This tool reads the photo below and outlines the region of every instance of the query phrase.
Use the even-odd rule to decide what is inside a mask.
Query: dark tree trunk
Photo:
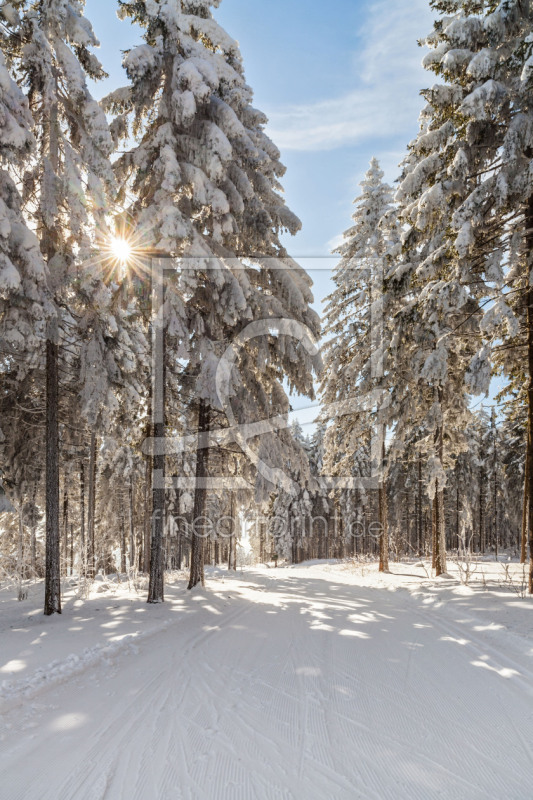
[[[527,322],[528,379],[528,420],[527,455],[526,459],[527,465],[526,470],[528,477],[528,537],[530,556],[529,579],[529,592],[533,595],[533,287],[531,277],[531,272],[533,265],[533,194],[528,201],[526,217],[526,241],[527,263]]]
[[[435,533],[436,549],[436,575],[445,574],[447,569],[446,560],[446,539],[445,528],[444,505],[444,494],[443,489],[439,491],[437,485],[436,504],[436,529]]]
[[[59,342],[59,320],[55,316],[48,324],[46,348],[46,397],[45,430],[46,471],[45,482],[46,535],[45,554],[45,593],[44,614],[61,613],[60,554],[59,503]],[[48,137],[44,136],[45,148],[43,155],[48,156],[53,171],[58,172],[59,145],[58,140],[58,115],[57,104],[52,104],[46,125]],[[45,228],[43,232],[42,249],[49,265],[58,251],[58,230]]]
[[[228,547],[228,569],[230,572],[233,568],[233,545],[235,534],[235,522],[233,514],[233,491],[231,494],[230,518],[230,522],[231,526]]]
[[[87,573],[90,578],[94,578],[96,570],[95,531],[96,486],[97,452],[97,438],[94,429],[91,432],[89,469],[88,504],[87,549],[88,553],[87,558]]]
[[[31,565],[32,575],[35,576],[37,572],[36,563],[36,528],[32,526],[31,531]]]
[[[387,507],[386,486],[384,473],[385,467],[385,431],[383,434],[381,476],[378,493],[380,531],[379,548],[379,572],[389,572],[389,552],[388,532]]]
[[[45,568],[45,594],[44,615],[50,615],[61,612],[60,557],[59,502],[59,437],[58,414],[59,393],[58,376],[58,319],[51,321],[46,347],[46,545]]]
[[[25,599],[26,595],[23,588],[23,583],[25,575],[24,562],[24,531],[22,505],[19,505],[19,524],[18,547],[18,555],[17,559],[18,567],[18,580],[19,584],[18,597],[18,601],[21,601]]]
[[[68,500],[67,479],[65,474],[63,493],[63,543],[62,547],[63,551],[63,569],[62,571],[64,575],[68,574],[67,566],[68,552],[68,531],[69,515]]]
[[[478,523],[479,529],[479,549],[480,553],[485,553],[484,521],[483,507],[484,497],[484,473],[483,469],[480,469],[479,484],[479,519]]]
[[[120,571],[123,575],[126,571],[126,537],[125,514],[124,491],[121,485],[119,492],[120,514],[119,513],[120,521]]]
[[[524,565],[526,561],[527,547],[528,515],[529,478],[529,460],[528,455],[529,445],[527,442],[525,465],[524,486],[523,497],[522,520],[522,524],[520,550],[521,550],[520,563]]]
[[[446,573],[447,568],[446,561],[446,536],[444,510],[444,492],[442,488],[439,490],[438,480],[435,489],[435,562],[436,576]],[[444,469],[444,436],[443,427],[441,423],[438,432],[438,446],[439,460]],[[442,389],[439,389],[439,402],[442,403]]]
[[[204,571],[204,564],[205,542],[202,531],[199,536],[199,522],[201,518],[205,517],[207,494],[205,483],[208,473],[208,454],[207,439],[209,428],[209,406],[205,400],[200,399],[198,403],[198,441],[196,457],[196,484],[194,496],[193,518],[191,548],[189,589],[195,587],[198,583],[205,584]]]
[[[150,572],[151,535],[151,512],[152,508],[151,495],[151,491],[152,469],[149,456],[145,463],[145,508],[144,527],[143,546],[142,571],[147,574]]]
[[[456,493],[456,538],[457,548],[459,552],[460,546],[460,495],[459,482],[457,482]]]
[[[231,494],[231,517],[234,534],[233,537],[233,570],[236,571],[237,569],[237,553],[238,535],[236,513],[236,496],[234,490]]]
[[[74,573],[74,526],[72,522],[70,525],[70,574],[73,575]]]
[[[433,501],[433,505],[434,509],[433,514],[433,519],[434,529],[433,536],[435,552],[435,559],[434,557],[436,574],[438,576],[443,573],[441,559],[441,542],[440,529],[441,525],[440,512],[440,494],[438,481],[436,481],[435,490],[435,495]]]
[[[87,550],[85,536],[85,466],[83,460],[79,463],[80,479],[80,550],[80,572],[85,578],[87,574]]]
[[[432,503],[432,565],[432,569],[436,569],[437,557],[437,539],[436,535],[437,527],[437,496],[435,493]]]
[[[129,501],[129,561],[130,569],[134,569],[135,563],[135,547],[134,524],[134,514],[133,491],[133,476],[131,475],[128,489]]]
[[[32,520],[31,527],[31,537],[30,541],[31,557],[31,573],[34,578],[37,572],[36,567],[37,554],[36,533],[36,524],[34,520]],[[36,490],[36,484],[34,484],[33,491],[32,501],[33,507],[35,510]]]
[[[418,475],[417,486],[418,508],[417,528],[418,530],[418,541],[417,545],[418,555],[421,558],[423,550],[423,511],[422,504],[423,500],[422,491],[422,460],[420,454],[418,457]]]
[[[496,561],[498,558],[498,544],[499,546],[498,537],[498,499],[497,486],[496,457],[495,455],[494,464],[494,473],[493,502],[494,508],[493,512],[494,516],[494,539],[495,555]]]
[[[152,464],[152,509],[149,584],[147,603],[164,603],[164,585],[165,551],[164,543],[165,527],[165,388],[166,369],[165,336],[163,313],[165,299],[164,270],[160,259],[152,259],[152,295],[155,318],[152,329],[152,414],[154,450]],[[153,269],[157,261],[158,267]]]

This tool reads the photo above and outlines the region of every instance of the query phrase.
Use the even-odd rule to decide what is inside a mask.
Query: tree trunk
[[[46,541],[45,550],[45,593],[44,614],[61,613],[60,548],[59,505],[59,365],[59,322],[56,316],[48,322],[46,349],[46,401],[45,424],[45,459],[46,463],[45,476]],[[42,155],[48,158],[53,171],[57,174],[59,154],[58,131],[58,110],[56,104],[52,104],[46,126],[48,130],[44,132],[45,149]],[[42,237],[42,249],[49,265],[58,251],[58,230],[45,228]]]
[[[62,571],[64,575],[68,575],[68,527],[69,515],[68,500],[67,479],[65,473],[63,492],[63,567]]]
[[[459,483],[457,480],[456,495],[456,538],[457,548],[459,552],[460,546],[460,496]]]
[[[151,493],[152,466],[148,455],[145,462],[145,511],[144,526],[142,571],[147,574],[150,572],[151,537]]]
[[[36,568],[36,528],[32,525],[31,532],[31,564],[32,576],[36,576],[37,569]]]
[[[533,285],[532,278],[533,256],[533,195],[531,195],[528,202],[526,217],[527,276],[527,326],[528,332],[527,341],[529,378],[528,383],[528,439],[527,454],[528,496],[528,538],[530,554],[529,581],[529,592],[533,595]]]
[[[432,565],[432,569],[436,569],[437,557],[437,551],[438,549],[436,532],[437,530],[437,503],[436,499],[437,495],[435,493],[432,503]]]
[[[73,575],[74,573],[74,526],[72,522],[70,525],[70,574]]]
[[[32,513],[31,531],[30,535],[31,565],[31,570],[32,578],[36,576],[37,545],[36,534],[36,523]],[[36,484],[34,484],[33,489],[32,503],[33,509],[33,513],[35,510],[36,491],[37,489]]]
[[[228,554],[228,569],[230,572],[233,568],[233,547],[235,535],[234,503],[234,492],[230,492],[230,515],[231,525],[229,541]]]
[[[94,578],[96,570],[95,535],[96,482],[97,456],[97,438],[94,428],[91,432],[89,469],[88,504],[87,549],[88,553],[87,558],[87,573],[90,578]]]
[[[204,569],[204,563],[205,541],[203,535],[198,535],[197,526],[201,518],[205,517],[207,494],[204,481],[207,477],[208,469],[208,454],[207,439],[209,428],[209,406],[203,398],[198,401],[198,443],[196,457],[196,483],[194,499],[190,567],[190,576],[188,590],[200,583],[205,586]]]
[[[447,570],[446,555],[446,532],[444,508],[444,492],[442,489],[438,494],[438,523],[436,528],[437,546],[436,571],[436,575],[445,574]]]
[[[528,456],[529,444],[527,444],[526,451],[524,485],[523,498],[521,544],[521,550],[520,563],[524,565],[526,561],[527,545],[528,517],[529,476],[529,460]]]
[[[441,559],[441,545],[440,528],[441,524],[440,515],[440,494],[438,482],[436,480],[435,491],[435,495],[433,499],[434,512],[433,513],[433,519],[434,529],[433,536],[435,551],[435,557],[434,559],[435,563],[436,577],[443,573]]]
[[[378,493],[380,532],[379,549],[379,572],[389,572],[388,549],[389,551],[387,516],[387,504],[385,478],[383,472],[385,468],[385,442],[383,435],[382,454],[382,475],[381,475]]]
[[[25,594],[23,589],[24,571],[24,532],[23,519],[22,504],[19,507],[19,524],[18,547],[18,555],[17,559],[18,563],[18,581],[19,585],[18,592],[18,601],[21,601],[25,599]]]
[[[483,504],[484,499],[483,488],[484,476],[483,469],[480,470],[479,487],[479,547],[480,553],[484,553],[485,549],[484,534],[484,527]]]
[[[45,579],[45,595],[44,614],[61,613],[60,552],[59,505],[59,436],[58,413],[59,392],[58,379],[58,323],[55,319],[50,322],[48,339],[46,345],[46,534]]]
[[[87,577],[87,550],[85,536],[85,468],[84,461],[82,459],[79,464],[80,478],[80,550],[80,573],[83,577]]]
[[[231,516],[234,534],[233,537],[233,570],[236,571],[237,569],[237,554],[238,534],[236,522],[237,522],[236,513],[236,496],[234,490],[231,494]]]
[[[133,475],[130,475],[130,479],[128,491],[129,497],[129,563],[130,569],[134,569],[135,565],[135,547],[134,524],[133,486]]]
[[[435,562],[436,576],[446,573],[447,568],[446,561],[446,538],[444,508],[444,488],[439,489],[437,480],[435,490],[436,511],[435,528],[435,535],[436,555]],[[438,430],[438,449],[440,464],[444,469],[444,442],[443,427],[441,423]],[[442,403],[442,389],[439,389],[439,403]]]
[[[120,521],[120,571],[122,574],[126,573],[126,537],[125,514],[124,491],[122,486],[120,486],[119,491],[120,515],[119,513]]]
[[[494,539],[495,555],[495,559],[498,560],[498,520],[497,483],[496,465],[495,463],[494,482],[494,495],[493,499],[494,509],[493,513],[494,515]]]
[[[147,603],[164,603],[164,580],[165,558],[164,538],[165,528],[165,375],[165,338],[163,308],[165,299],[164,272],[161,259],[152,259],[152,305],[154,317],[152,325],[152,413],[154,452],[152,463],[152,508],[150,570],[148,596]]]

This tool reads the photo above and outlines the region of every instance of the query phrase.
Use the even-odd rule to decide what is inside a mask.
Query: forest
[[[241,0],[0,0],[0,775],[0,795],[8,800],[499,800],[531,799],[531,622],[533,587],[533,8],[528,0],[359,0],[254,3]],[[302,227],[328,226],[344,218],[324,252],[303,253]],[[415,136],[402,138],[413,77],[420,74],[420,114],[411,120]],[[412,59],[408,33],[425,13],[434,21]],[[334,142],[361,118],[368,149]],[[280,93],[278,111],[256,109],[250,73],[259,97]],[[292,84],[299,100],[290,109],[281,93]],[[379,81],[390,81],[382,100],[371,101]],[[339,98],[355,108],[334,120]],[[303,198],[305,226],[291,207]],[[401,155],[397,158],[392,136],[402,136]]]
[[[238,552],[255,562],[372,556],[385,571],[391,558],[430,556],[436,575],[446,573],[446,554],[507,554],[529,564],[529,591],[533,592],[533,293],[530,276],[533,243],[532,140],[533,27],[529,3],[432,2],[439,21],[425,41],[428,81],[418,135],[408,145],[393,189],[373,157],[341,244],[323,319],[313,309],[312,280],[282,245],[281,233],[296,233],[301,223],[284,202],[280,153],[265,132],[266,116],[254,108],[237,43],[215,22],[208,0],[118,3],[119,16],[138,28],[143,43],[124,54],[125,85],[97,102],[88,87],[106,74],[93,51],[98,41],[81,2],[19,2],[1,5],[0,432],[0,568],[2,580],[16,581],[22,598],[26,581],[45,579],[45,614],[61,613],[61,580],[74,573],[88,583],[99,573],[149,573],[149,603],[164,600],[164,570],[189,569],[189,589],[204,581],[204,564],[236,566]],[[298,420],[288,421],[293,396],[316,396],[321,406],[313,431],[305,436]]]

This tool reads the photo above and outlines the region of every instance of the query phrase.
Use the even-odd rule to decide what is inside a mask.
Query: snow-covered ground
[[[0,591],[0,702],[3,710],[0,738],[0,796],[6,800],[229,800],[262,798],[395,800],[445,798],[530,800],[533,769],[533,600],[520,595],[521,567],[512,564],[513,586],[500,565],[486,561],[475,573],[470,586],[461,585],[456,576],[436,580],[427,578],[427,565],[391,564],[392,575],[378,575],[375,565],[316,563],[292,567],[248,569],[235,577],[223,571],[210,572],[206,590],[187,592],[184,576],[174,575],[164,605],[152,606],[128,584],[102,586],[87,599],[77,599],[74,589],[66,591],[62,617],[42,617],[42,585],[34,585],[26,602],[16,602],[13,589]]]

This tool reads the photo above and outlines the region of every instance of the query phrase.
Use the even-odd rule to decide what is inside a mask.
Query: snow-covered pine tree
[[[42,399],[31,373],[39,364],[45,337],[46,320],[53,312],[46,265],[40,251],[38,239],[28,226],[23,213],[19,177],[34,152],[35,142],[31,130],[33,123],[27,99],[13,78],[8,65],[13,49],[19,17],[14,5],[1,7],[0,60],[0,371],[2,390],[0,394],[0,447],[2,454],[2,472],[12,498],[19,508],[19,574],[22,567],[20,560],[23,555],[24,511],[30,499],[34,501],[40,481],[38,451],[43,441],[37,424],[41,418]],[[35,569],[35,558],[31,557],[31,567]]]
[[[286,411],[288,404],[281,384],[286,377],[292,389],[312,395],[313,353],[293,334],[302,331],[292,321],[318,332],[318,318],[308,305],[312,302],[310,277],[288,257],[279,240],[281,230],[297,231],[300,223],[286,207],[279,182],[284,170],[279,160],[279,152],[264,132],[265,116],[252,107],[252,91],[246,84],[237,43],[213,20],[210,0],[170,0],[132,3],[119,1],[120,11],[144,28],[144,43],[126,54],[124,63],[131,85],[113,93],[105,101],[106,108],[119,114],[112,125],[117,139],[128,137],[131,122],[139,143],[117,161],[116,172],[126,199],[130,190],[135,195],[129,211],[149,246],[174,254],[181,259],[175,284],[167,299],[166,325],[187,347],[187,387],[193,398],[201,438],[209,431],[211,412],[220,406],[215,380],[218,361],[228,346],[250,321],[289,319],[294,326],[276,337],[276,323],[265,324],[263,334],[240,342],[237,362],[227,386],[239,422],[251,411],[260,419]],[[204,516],[207,492],[201,485],[208,472],[208,448],[198,446],[195,516]],[[203,540],[193,537],[190,588],[203,580]],[[162,600],[162,586],[154,597]]]
[[[529,2],[522,0],[504,0],[498,3],[435,1],[431,5],[444,15],[427,41],[432,47],[425,64],[447,82],[431,89],[434,117],[447,122],[445,153],[454,159],[440,157],[441,165],[446,159],[450,178],[456,183],[451,228],[463,283],[470,283],[472,292],[486,303],[486,313],[481,325],[487,341],[471,365],[471,386],[485,388],[490,374],[490,343],[513,339],[517,332],[516,318],[511,309],[512,298],[521,298],[516,305],[527,307],[527,317],[523,339],[528,355],[528,431],[533,430],[533,291],[530,277],[533,255],[533,195],[531,191],[533,148],[531,89],[533,77],[533,11]],[[533,590],[533,504],[529,502],[528,529],[531,548],[529,589]],[[528,463],[533,459],[533,438],[528,435]],[[529,470],[529,499],[533,494],[533,471]]]
[[[109,329],[113,324],[109,310],[111,298],[104,284],[101,263],[95,259],[95,234],[105,233],[106,196],[113,186],[113,174],[109,158],[113,147],[105,116],[87,88],[87,78],[98,79],[104,75],[101,65],[91,51],[98,43],[80,2],[67,3],[62,0],[43,0],[22,6],[19,33],[19,47],[15,63],[22,82],[27,91],[37,142],[38,157],[27,167],[24,177],[24,200],[40,237],[41,250],[48,265],[50,286],[56,302],[56,312],[48,322],[46,350],[46,528],[47,562],[45,598],[45,614],[60,613],[59,542],[59,399],[60,340],[62,328],[72,329],[73,320],[68,310],[80,306],[84,309],[83,324],[99,316],[107,321],[102,325]],[[86,351],[83,369],[93,367],[95,354],[91,349],[92,333],[90,324],[83,332]],[[115,366],[112,358],[108,367],[111,372]]]
[[[0,52],[0,295],[0,345],[3,372],[7,370],[14,378],[19,373],[22,377],[31,366],[33,357],[40,351],[43,340],[46,318],[52,311],[50,294],[48,290],[46,265],[40,252],[38,239],[28,227],[23,212],[20,194],[13,178],[14,172],[22,170],[34,151],[35,141],[31,132],[33,125],[27,99],[9,73],[4,55]]]
[[[329,297],[325,312],[324,374],[321,389],[325,409],[322,420],[328,424],[324,439],[325,450],[324,465],[329,474],[356,477],[366,476],[357,468],[361,447],[369,449],[372,429],[380,431],[379,457],[373,466],[379,473],[379,513],[382,532],[380,536],[380,570],[388,570],[388,549],[386,533],[385,432],[387,425],[387,405],[384,401],[387,390],[387,356],[392,312],[391,297],[383,287],[392,261],[399,253],[399,235],[391,188],[383,182],[383,173],[374,157],[363,181],[361,195],[356,201],[352,227],[344,233],[344,242],[337,250],[341,258],[334,271],[333,278],[336,288]]]

